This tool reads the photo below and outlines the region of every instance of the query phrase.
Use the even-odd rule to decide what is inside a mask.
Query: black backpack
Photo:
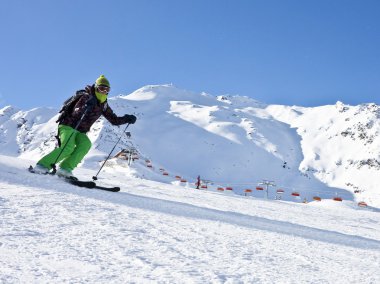
[[[78,102],[82,95],[87,94],[89,94],[84,90],[80,90],[76,92],[76,94],[67,99],[63,104],[63,105],[60,111],[59,112],[60,114],[56,122],[59,123],[60,123],[72,112],[75,105]]]

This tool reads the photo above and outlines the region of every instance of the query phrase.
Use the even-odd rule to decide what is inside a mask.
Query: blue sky
[[[105,74],[111,82],[112,89],[110,95],[127,94],[145,85],[172,83],[180,88],[197,92],[206,92],[216,96],[224,94],[245,95],[270,104],[313,106],[332,104],[339,100],[352,105],[370,102],[380,103],[380,0],[276,0],[115,0],[106,1],[90,0],[23,0],[2,0],[0,12],[1,53],[0,76],[0,107],[11,105],[25,109],[40,106],[59,107],[74,91],[94,82],[100,74]]]

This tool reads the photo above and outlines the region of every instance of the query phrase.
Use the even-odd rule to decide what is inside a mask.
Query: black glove
[[[125,123],[133,124],[135,123],[137,119],[136,116],[132,115],[129,115],[127,114],[122,117],[125,119]]]

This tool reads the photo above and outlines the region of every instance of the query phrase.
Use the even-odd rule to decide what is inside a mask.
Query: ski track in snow
[[[59,181],[57,177],[32,175],[25,170],[28,162],[18,159],[1,156],[0,169],[0,211],[1,219],[0,242],[0,283],[226,283],[380,283],[380,276],[378,272],[380,255],[380,223],[378,210],[355,210],[345,203],[326,202],[316,206],[276,201],[270,201],[187,189],[175,186],[121,176],[107,184],[122,185],[121,193],[113,193],[75,187]],[[91,176],[92,170],[80,169],[81,176]],[[108,178],[106,172],[99,184]]]

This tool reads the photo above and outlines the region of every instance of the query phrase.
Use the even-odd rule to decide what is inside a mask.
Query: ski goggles
[[[110,91],[110,87],[102,85],[97,85],[96,87],[99,92],[105,94],[109,92]]]

